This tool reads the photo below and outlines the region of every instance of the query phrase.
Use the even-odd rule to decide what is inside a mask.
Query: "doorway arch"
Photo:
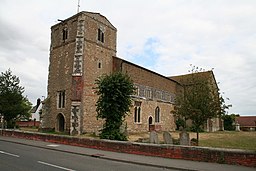
[[[65,124],[65,119],[63,115],[64,114],[59,113],[57,116],[57,120],[56,131],[60,132],[64,132]]]

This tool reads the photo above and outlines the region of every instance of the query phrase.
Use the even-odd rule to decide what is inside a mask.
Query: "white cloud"
[[[189,63],[204,68],[207,70],[214,68],[214,72],[217,80],[220,84],[221,91],[225,91],[225,96],[231,98],[230,102],[233,106],[229,113],[239,113],[243,115],[256,115],[256,106],[256,78],[254,74],[256,70],[256,34],[255,30],[256,26],[256,2],[253,0],[222,0],[211,1],[199,0],[177,0],[169,1],[143,0],[137,1],[133,0],[127,1],[113,0],[107,1],[103,0],[91,1],[87,1],[81,0],[81,6],[80,10],[98,12],[107,17],[114,26],[118,29],[117,50],[117,55],[121,57],[158,72],[167,76],[172,75],[185,74],[189,71]],[[0,31],[0,72],[9,68],[13,69],[14,73],[20,77],[29,97],[34,103],[37,98],[46,95],[50,39],[50,27],[56,23],[57,19],[64,19],[76,13],[77,7],[77,1],[73,0],[18,0],[2,0],[0,8],[0,22],[1,26]],[[157,41],[150,44],[148,40],[157,40]]]

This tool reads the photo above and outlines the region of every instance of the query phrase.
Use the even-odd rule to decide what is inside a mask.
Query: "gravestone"
[[[151,131],[150,134],[150,143],[159,144],[158,133],[157,135],[156,131]]]
[[[236,131],[240,131],[240,124],[237,122],[235,125],[235,129]]]
[[[170,133],[166,131],[163,133],[163,135],[164,143],[167,144],[173,144],[173,141]]]
[[[179,134],[180,138],[180,145],[183,145],[190,146],[190,140],[189,133],[188,133],[184,130]]]

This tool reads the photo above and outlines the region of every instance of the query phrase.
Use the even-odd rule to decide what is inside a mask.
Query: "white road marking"
[[[58,168],[64,170],[71,171],[75,171],[75,170],[63,167],[52,164],[40,161],[37,162],[41,164],[42,164],[53,167]]]
[[[10,153],[2,151],[0,151],[1,154],[4,154],[16,157],[20,157],[21,156]]]
[[[46,146],[53,147],[57,147],[61,145],[52,144],[50,144]]]

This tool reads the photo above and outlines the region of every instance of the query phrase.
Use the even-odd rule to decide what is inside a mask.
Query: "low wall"
[[[2,130],[2,136],[8,136],[27,139],[45,141],[47,142],[58,143],[69,145],[73,145],[82,147],[93,148],[103,150],[118,152],[143,155],[162,157],[166,158],[179,159],[199,161],[207,162],[222,163],[247,166],[252,167],[256,167],[256,151],[255,151],[228,149],[197,147],[190,146],[170,145],[152,144],[129,142],[118,141],[104,140],[100,140],[85,138],[81,138],[69,136],[47,134],[26,132],[10,130]]]
[[[17,125],[20,127],[39,127],[40,123],[39,121],[17,121],[16,124]]]

